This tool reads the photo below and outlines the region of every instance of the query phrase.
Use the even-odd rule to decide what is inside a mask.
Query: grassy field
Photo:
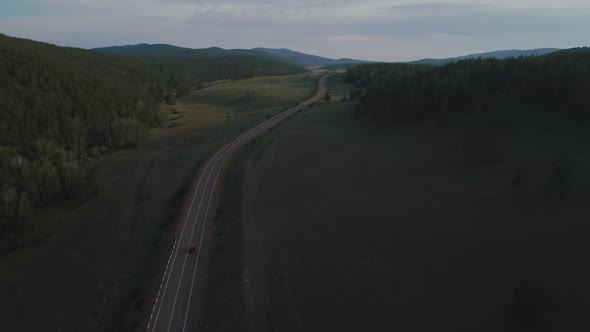
[[[150,292],[156,287],[161,276],[160,258],[168,254],[172,239],[170,223],[175,217],[174,210],[182,198],[183,192],[207,157],[225,142],[264,120],[268,116],[284,110],[312,93],[314,85],[313,78],[301,76],[284,77],[264,77],[217,84],[196,92],[178,101],[169,115],[167,127],[151,131],[137,149],[120,151],[93,161],[86,169],[99,190],[94,197],[83,204],[58,206],[42,212],[36,219],[53,230],[50,236],[35,246],[24,249],[0,260],[0,331],[124,331],[136,329],[146,310],[151,309]]]
[[[570,123],[557,126],[554,118],[544,117],[504,136],[500,163],[475,168],[466,161],[462,151],[462,136],[451,128],[443,130],[429,122],[388,129],[377,128],[367,119],[355,119],[353,102],[333,102],[299,114],[246,149],[227,182],[218,240],[218,253],[210,272],[217,281],[211,287],[209,316],[203,324],[211,331],[584,331],[590,329],[590,304],[590,266],[586,261],[589,231],[590,163],[588,126]],[[564,201],[550,195],[546,190],[555,156],[567,151],[574,165],[572,185]],[[331,85],[333,96],[346,89],[342,84]],[[515,174],[520,174],[521,184],[515,188]]]

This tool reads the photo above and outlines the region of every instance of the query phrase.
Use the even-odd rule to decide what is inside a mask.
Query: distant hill
[[[369,63],[366,61],[344,58],[342,59],[333,59],[307,54],[286,49],[272,49],[266,48],[244,49],[223,49],[218,47],[214,47],[201,49],[194,49],[165,44],[144,44],[95,48],[93,51],[112,54],[133,56],[163,58],[201,58],[216,57],[232,55],[245,55],[283,61],[303,67],[345,64],[352,64]]]
[[[439,65],[443,65],[450,62],[481,57],[482,58],[491,58],[504,59],[512,57],[527,56],[534,56],[532,55],[540,56],[552,53],[561,50],[554,48],[540,48],[542,49],[522,50],[503,50],[481,53],[467,55],[449,58],[439,59],[428,58],[415,61],[408,62],[406,63],[413,64],[420,64]]]
[[[286,60],[297,65],[305,67],[316,66],[321,66],[343,64],[354,64],[369,63],[369,61],[358,60],[345,58],[339,59],[333,59],[312,55],[286,49],[256,48],[252,50],[266,53]]]
[[[120,46],[115,46],[91,49],[94,51],[111,54],[133,56],[161,58],[180,58],[197,59],[215,57],[234,55],[243,55],[260,57],[270,59],[279,60],[279,59],[267,53],[254,50],[236,49],[228,50],[217,47],[213,47],[201,49],[194,49],[165,44],[149,44],[141,43],[143,44]]]
[[[566,54],[572,55],[585,54],[590,53],[590,47],[576,47],[578,48],[565,49],[557,51],[553,53],[548,54],[548,56],[558,56]]]

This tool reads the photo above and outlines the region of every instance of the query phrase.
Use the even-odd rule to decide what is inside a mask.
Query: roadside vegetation
[[[226,186],[235,193],[227,196],[219,224],[223,231],[217,239],[220,255],[235,265],[228,266],[214,260],[210,271],[216,278],[209,297],[211,304],[205,325],[214,331],[263,331],[388,330],[421,331],[437,329],[460,331],[583,331],[590,328],[588,316],[590,268],[583,262],[588,249],[590,180],[589,123],[587,116],[587,75],[582,75],[588,66],[586,50],[576,50],[539,58],[523,58],[501,61],[482,59],[459,62],[443,67],[388,65],[371,65],[352,68],[346,77],[334,77],[330,84],[331,101],[299,114],[256,142],[245,153]]]
[[[171,106],[175,104],[177,98],[202,88],[204,83],[224,79],[239,79],[262,75],[277,75],[298,73],[301,69],[284,63],[261,58],[236,55],[225,57],[194,59],[144,59],[101,54],[78,49],[66,48],[0,35],[0,128],[0,256],[17,248],[32,243],[30,233],[38,228],[31,220],[40,209],[66,201],[79,202],[94,194],[96,187],[86,176],[84,169],[94,159],[119,149],[137,147],[148,131],[166,124]],[[44,226],[47,231],[52,226]]]
[[[195,89],[180,97],[162,113],[163,124],[144,132],[134,148],[121,149],[109,148],[108,152],[92,158],[80,164],[80,172],[93,186],[93,195],[81,201],[63,201],[36,209],[27,220],[35,229],[28,234],[37,236],[28,245],[0,259],[0,297],[4,299],[1,309],[5,314],[0,325],[0,330],[130,331],[136,329],[151,309],[154,294],[162,274],[162,261],[168,254],[174,237],[169,226],[179,212],[184,196],[199,168],[216,149],[239,134],[310,95],[313,90],[314,78],[305,76],[269,76],[242,80],[222,81],[200,90]]]

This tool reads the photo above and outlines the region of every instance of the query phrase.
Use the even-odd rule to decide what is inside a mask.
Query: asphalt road
[[[238,150],[254,138],[276,125],[295,113],[320,100],[325,94],[327,90],[327,76],[322,76],[319,81],[317,93],[311,98],[273,117],[244,133],[218,150],[201,171],[196,187],[192,192],[191,202],[185,217],[177,232],[177,237],[167,267],[147,328],[147,332],[174,332],[195,331],[197,327],[190,324],[196,322],[190,318],[191,314],[191,302],[197,295],[195,291],[198,282],[197,273],[201,256],[201,249],[204,244],[207,223],[213,215],[212,200],[221,175],[227,163]],[[199,243],[196,253],[188,253],[188,248],[191,243]]]

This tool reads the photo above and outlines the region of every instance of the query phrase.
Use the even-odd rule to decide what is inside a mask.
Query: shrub
[[[92,147],[89,152],[89,156],[92,158],[97,158],[101,156],[101,153],[97,147]]]

